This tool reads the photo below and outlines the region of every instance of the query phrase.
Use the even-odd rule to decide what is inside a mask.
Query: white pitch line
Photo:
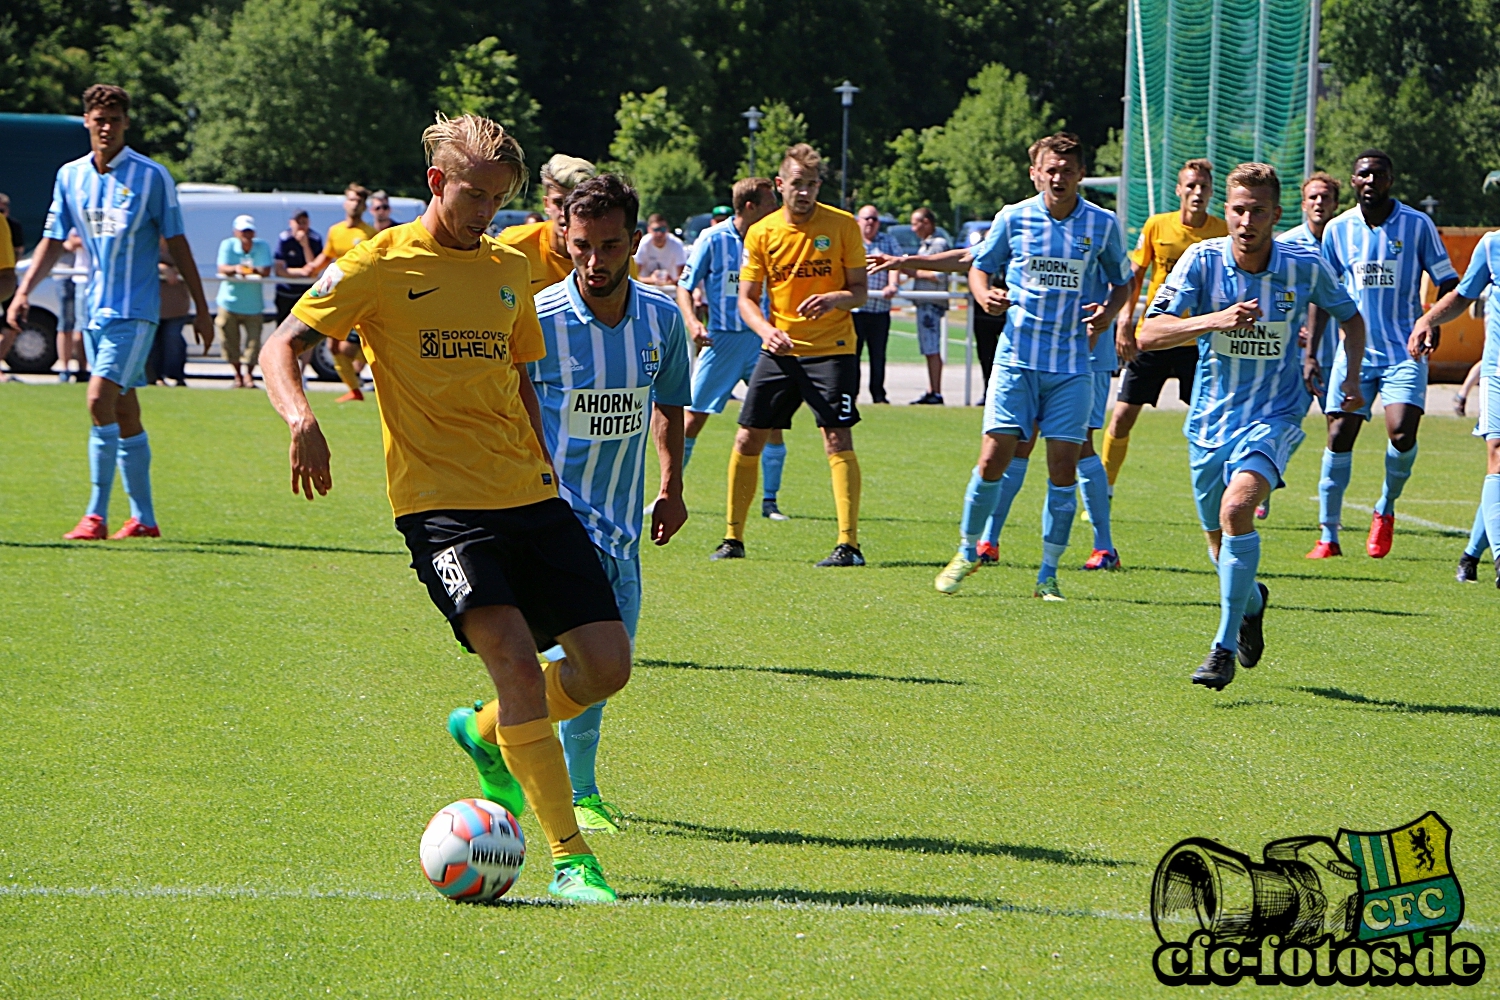
[[[1466,537],[1470,534],[1469,529],[1460,528],[1428,520],[1401,512],[1397,519],[1397,524],[1408,523],[1457,536]],[[1372,507],[1346,501],[1343,506],[1369,514],[1375,513]],[[1314,496],[1307,499],[1314,502],[1319,501],[1319,497]]]

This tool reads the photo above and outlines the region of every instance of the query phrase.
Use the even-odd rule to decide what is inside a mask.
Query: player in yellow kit
[[[1207,213],[1213,190],[1212,164],[1204,159],[1187,160],[1179,173],[1176,188],[1180,209],[1149,216],[1132,255],[1133,277],[1130,299],[1118,317],[1115,336],[1119,361],[1125,364],[1115,408],[1100,449],[1108,482],[1112,489],[1125,460],[1132,428],[1145,404],[1156,406],[1166,379],[1176,377],[1182,403],[1190,404],[1198,357],[1196,344],[1143,353],[1136,345],[1137,325],[1134,318],[1139,289],[1148,269],[1152,271],[1145,301],[1150,304],[1182,254],[1192,245],[1205,239],[1229,235],[1225,220]]]
[[[821,158],[811,146],[801,142],[787,149],[774,182],[783,207],[756,222],[746,233],[738,296],[739,315],[762,340],[762,352],[750,379],[729,464],[726,538],[710,558],[744,558],[744,525],[756,492],[759,457],[772,429],[789,429],[793,413],[806,401],[823,433],[831,473],[839,530],[837,547],[818,566],[864,566],[857,536],[860,475],[851,432],[860,417],[854,400],[860,383],[855,331],[850,311],[865,303],[867,286],[863,237],[852,214],[816,202],[821,180]],[[771,323],[761,311],[762,288],[770,289]]]
[[[541,169],[541,180],[543,187],[543,208],[547,218],[540,222],[506,228],[497,238],[500,242],[525,254],[531,266],[531,290],[534,295],[569,276],[573,272],[574,266],[563,239],[562,229],[558,225],[564,200],[577,185],[597,175],[596,166],[587,160],[559,153],[553,155]]]
[[[369,195],[369,190],[359,184],[352,183],[345,189],[343,206],[347,219],[331,226],[326,234],[324,249],[309,272],[317,274],[362,242],[376,235],[376,229],[363,218]],[[358,331],[351,331],[348,337],[329,345],[336,369],[348,391],[338,402],[363,401],[359,372],[363,365]]]
[[[522,148],[497,123],[469,114],[430,126],[423,135],[431,200],[421,219],[385,230],[333,263],[293,309],[261,355],[269,397],[291,430],[292,488],[311,498],[332,488],[329,449],[302,389],[295,357],[323,337],[342,337],[358,323],[378,387],[390,502],[419,578],[465,648],[480,655],[498,691],[499,715],[489,786],[491,797],[518,815],[529,801],[551,846],[555,876],[549,891],[567,900],[599,901],[616,899],[577,825],[563,751],[551,726],[620,691],[630,676],[630,643],[605,572],[579,519],[560,496],[543,446],[540,406],[525,365],[545,357],[545,344],[532,297],[527,259],[485,235],[493,213],[523,188],[526,177]],[[535,654],[556,642],[567,656],[545,672]]]

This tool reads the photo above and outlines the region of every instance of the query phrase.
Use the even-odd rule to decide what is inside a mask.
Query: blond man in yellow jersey
[[[308,273],[319,274],[330,264],[339,259],[360,243],[376,235],[376,229],[363,218],[369,195],[368,189],[358,183],[350,183],[345,189],[343,206],[346,216],[345,221],[330,226],[325,238],[323,251],[312,263]],[[359,374],[364,362],[360,349],[358,331],[352,331],[348,338],[333,342],[330,347],[336,369],[348,392],[337,402],[363,401],[363,396]]]
[[[1128,303],[1117,319],[1115,335],[1119,361],[1125,365],[1115,408],[1100,449],[1109,485],[1113,487],[1126,457],[1131,430],[1145,404],[1156,406],[1167,378],[1177,377],[1181,402],[1190,404],[1198,353],[1196,345],[1142,353],[1136,345],[1135,308],[1147,269],[1152,271],[1146,297],[1149,305],[1182,254],[1198,241],[1229,235],[1225,220],[1207,213],[1213,190],[1212,164],[1203,158],[1186,161],[1178,176],[1176,188],[1180,209],[1149,216],[1132,255],[1133,275]]]
[[[865,242],[852,214],[817,203],[822,159],[812,147],[802,142],[787,149],[774,182],[783,207],[751,225],[746,234],[739,278],[738,307],[742,320],[762,341],[762,352],[750,379],[729,464],[726,537],[711,559],[744,558],[744,525],[756,491],[759,457],[773,429],[789,429],[794,412],[806,401],[823,434],[830,467],[839,529],[838,544],[818,566],[864,566],[857,536],[860,472],[852,441],[852,427],[860,420],[855,402],[859,381],[855,331],[850,311],[866,303]],[[760,306],[763,288],[768,288],[772,315],[769,323]]]
[[[554,862],[553,894],[579,902],[615,899],[577,825],[563,752],[551,726],[620,691],[630,676],[630,644],[608,582],[587,534],[567,503],[558,497],[554,473],[543,449],[540,409],[525,364],[545,357],[544,341],[531,295],[528,261],[485,235],[493,213],[523,187],[526,175],[521,147],[496,122],[467,115],[430,126],[423,136],[431,201],[420,220],[383,231],[334,263],[296,305],[263,351],[262,362],[271,400],[291,430],[292,489],[310,499],[331,489],[330,451],[297,377],[296,355],[324,337],[342,337],[358,323],[378,386],[390,501],[418,575],[464,647],[480,656],[496,687],[500,709],[495,742],[463,748],[484,756],[484,794],[519,815],[529,801],[550,844]],[[567,658],[544,673],[535,654],[559,643]]]

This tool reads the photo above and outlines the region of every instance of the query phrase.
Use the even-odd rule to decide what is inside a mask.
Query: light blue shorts
[[[702,413],[722,413],[735,387],[742,381],[748,382],[763,346],[759,336],[752,332],[729,332],[710,330],[709,335],[713,343],[699,353],[692,379],[690,411]]]
[[[945,311],[936,304],[924,302],[916,305],[916,321],[919,350],[924,356],[942,355],[942,321]]]
[[[1242,471],[1255,472],[1270,483],[1273,490],[1284,486],[1282,475],[1292,453],[1305,437],[1302,427],[1288,421],[1255,422],[1219,448],[1206,448],[1189,441],[1190,468],[1195,501],[1203,531],[1220,530],[1220,508],[1225,488],[1235,474]]]
[[[145,368],[158,324],[152,321],[129,319],[109,319],[85,329],[82,337],[91,374],[114,382],[125,392],[146,384]]]
[[[1044,372],[1017,367],[996,365],[989,380],[983,433],[1013,434],[1023,440],[1030,440],[1033,428],[1038,426],[1040,435],[1049,439],[1081,443],[1086,440],[1094,393],[1095,372],[1072,374]]]
[[[1367,421],[1371,417],[1373,400],[1378,392],[1384,405],[1403,404],[1411,405],[1425,411],[1428,382],[1428,363],[1425,358],[1419,361],[1408,358],[1393,365],[1362,369],[1360,386],[1364,401],[1362,408],[1356,412]],[[1324,406],[1325,413],[1339,411],[1342,398],[1340,390],[1348,369],[1346,355],[1341,345],[1335,359],[1332,372],[1328,377],[1327,394]]]
[[[1100,371],[1093,373],[1094,382],[1092,402],[1088,424],[1088,429],[1093,430],[1101,429],[1105,426],[1111,382],[1111,371]]]
[[[1500,438],[1500,372],[1480,376],[1474,395],[1478,398],[1479,408],[1478,419],[1473,435],[1488,440]]]
[[[639,555],[628,559],[621,559],[596,548],[596,552],[613,590],[621,618],[633,645],[640,613],[642,597],[642,588]],[[554,662],[565,657],[564,649],[558,644],[544,651],[542,655]]]

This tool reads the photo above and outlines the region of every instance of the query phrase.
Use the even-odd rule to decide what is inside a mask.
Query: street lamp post
[[[848,209],[847,191],[849,134],[849,117],[854,95],[861,90],[846,79],[840,86],[833,88],[834,92],[840,94],[843,114],[843,124],[840,193],[840,208]]]
[[[756,176],[756,162],[755,141],[760,122],[764,115],[756,106],[752,105],[747,111],[741,113],[741,117],[746,118],[749,134],[749,168],[750,176]]]

